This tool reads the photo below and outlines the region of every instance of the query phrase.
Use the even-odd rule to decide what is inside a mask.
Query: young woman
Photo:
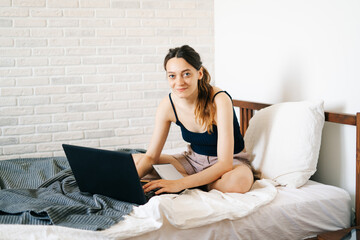
[[[207,190],[216,189],[223,192],[231,192],[244,193],[250,190],[254,180],[253,170],[248,160],[244,159],[241,152],[244,148],[244,143],[239,129],[239,125],[234,112],[231,98],[229,94],[216,87],[210,86],[210,75],[202,64],[199,54],[189,46],[185,45],[178,48],[170,49],[164,61],[164,66],[172,92],[162,100],[158,107],[156,114],[156,120],[154,132],[146,154],[134,154],[134,159],[140,178],[151,172],[153,164],[164,163],[171,163],[185,177],[178,180],[154,180],[143,186],[145,192],[158,188],[156,195],[165,192],[178,192],[184,189],[207,185]],[[174,156],[161,154],[164,145],[172,122],[180,126],[184,140],[190,143],[186,152]]]

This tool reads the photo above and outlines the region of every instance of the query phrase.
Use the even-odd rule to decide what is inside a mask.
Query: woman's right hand
[[[144,192],[148,192],[152,190],[156,189],[158,190],[154,193],[156,194],[167,193],[177,193],[186,188],[184,186],[183,181],[182,179],[174,180],[170,180],[158,179],[160,180],[155,180],[151,181],[143,186]]]

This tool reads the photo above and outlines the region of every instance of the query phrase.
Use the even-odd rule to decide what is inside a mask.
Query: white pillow
[[[322,131],[324,123],[324,114],[323,101],[318,101],[314,102],[308,101],[300,102],[289,102],[272,105],[257,112],[250,121],[249,126],[245,134],[244,139],[247,152],[252,156],[252,163],[255,169],[261,171],[261,178],[271,179],[281,185],[297,188],[305,184],[311,176],[315,173],[320,149]]]

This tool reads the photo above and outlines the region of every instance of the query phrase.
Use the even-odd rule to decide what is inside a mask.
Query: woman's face
[[[168,81],[173,93],[177,95],[178,97],[183,98],[187,98],[193,96],[197,96],[198,86],[198,80],[203,77],[203,73],[202,68],[198,71],[183,58],[178,58],[174,57],[169,60],[166,65],[166,69],[167,77]]]

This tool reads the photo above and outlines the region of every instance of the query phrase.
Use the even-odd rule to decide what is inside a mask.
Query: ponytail
[[[215,119],[216,107],[212,100],[213,100],[214,91],[212,86],[210,85],[211,77],[209,73],[205,67],[201,67],[203,68],[203,78],[199,80],[198,81],[198,97],[194,112],[195,116],[195,118],[198,122],[200,124],[206,127],[208,133],[211,133],[213,130],[213,124],[215,124]]]

